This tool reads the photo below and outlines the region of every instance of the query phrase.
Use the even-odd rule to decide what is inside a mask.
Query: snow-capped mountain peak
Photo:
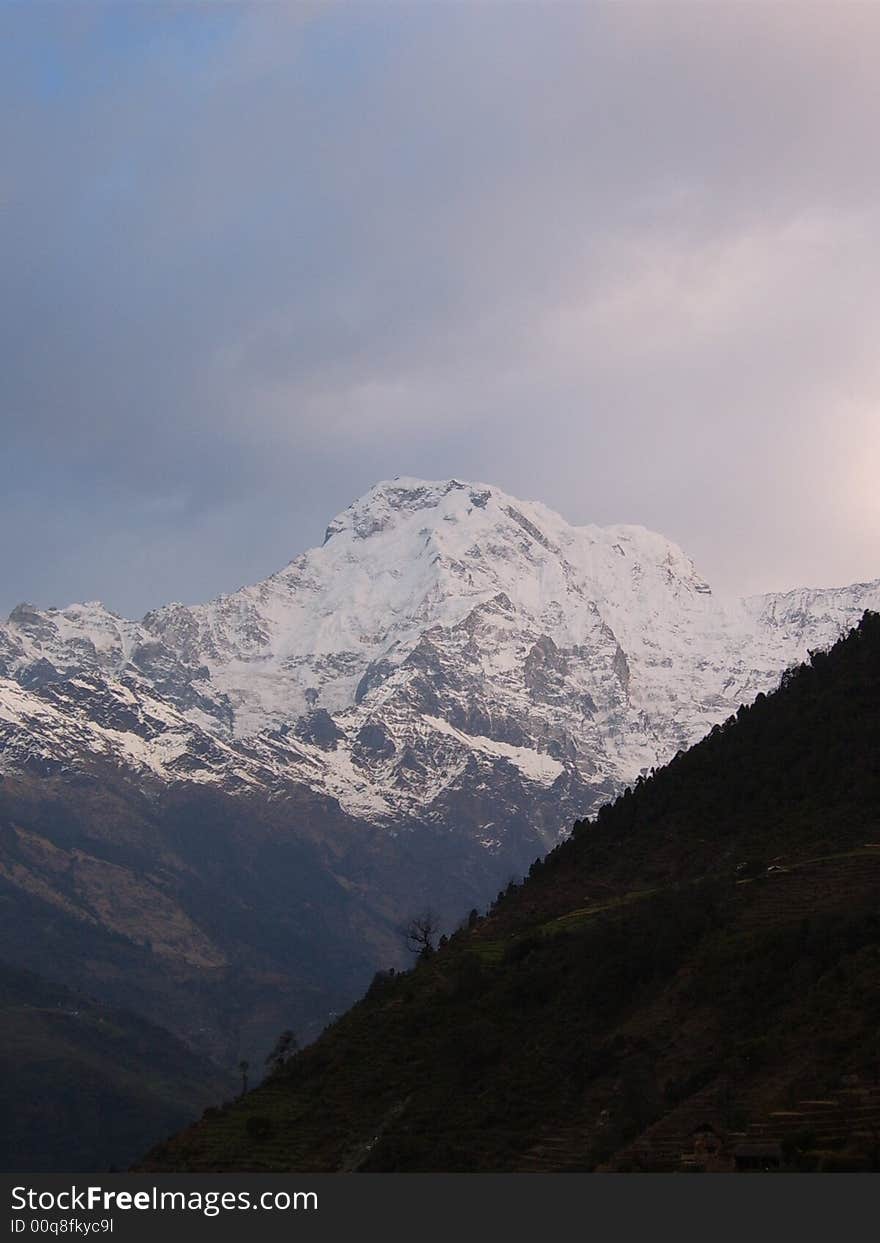
[[[541,503],[520,501],[492,485],[402,477],[378,484],[329,523],[322,546],[304,552],[270,578],[202,605],[166,604],[133,623],[94,603],[44,610],[19,605],[0,632],[0,671],[9,681],[5,763],[20,762],[25,717],[31,757],[41,752],[39,720],[60,686],[85,675],[103,680],[110,698],[131,695],[165,704],[175,747],[132,714],[110,714],[131,724],[139,746],[111,739],[103,750],[128,765],[142,762],[161,778],[302,785],[337,799],[351,813],[391,825],[464,819],[491,848],[504,817],[486,815],[485,800],[536,823],[548,838],[645,769],[663,761],[776,680],[785,666],[832,640],[866,608],[880,605],[880,583],[727,602],[717,599],[681,548],[641,526],[575,526]],[[98,694],[78,688],[64,709],[99,730]],[[22,693],[40,701],[24,712]]]

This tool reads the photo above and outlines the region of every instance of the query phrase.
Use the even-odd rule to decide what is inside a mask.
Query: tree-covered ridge
[[[570,896],[586,887],[599,898],[607,885],[664,885],[740,869],[740,875],[788,853],[821,855],[868,840],[865,833],[877,826],[880,791],[880,614],[867,612],[856,627],[829,650],[812,653],[809,662],[787,670],[776,693],[763,695],[711,730],[706,738],[602,808],[594,822],[576,822],[572,836],[531,871],[531,884],[519,887],[496,906],[496,920],[523,919],[536,902],[541,910],[565,909]]]
[[[877,1168],[880,1149],[880,913],[880,751],[880,616],[867,613],[855,631],[783,678],[782,685],[616,801],[503,894],[486,917],[470,919],[436,954],[423,955],[412,972],[379,975],[363,1000],[253,1093],[220,1109],[150,1154],[146,1166],[159,1169],[476,1170],[747,1168]]]

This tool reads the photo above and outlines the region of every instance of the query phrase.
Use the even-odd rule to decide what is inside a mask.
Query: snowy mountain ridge
[[[334,799],[351,815],[397,829],[413,824],[465,825],[491,850],[514,823],[530,817],[545,843],[639,774],[692,743],[739,706],[775,686],[784,668],[832,642],[868,608],[880,608],[880,582],[723,601],[716,598],[681,548],[638,526],[573,526],[542,504],[520,501],[489,485],[400,478],[379,484],[329,523],[324,541],[264,581],[201,605],[169,604],[131,622],[94,603],[44,610],[21,604],[0,629],[0,769],[57,772],[108,762],[162,783],[182,780],[277,792],[298,784]]]

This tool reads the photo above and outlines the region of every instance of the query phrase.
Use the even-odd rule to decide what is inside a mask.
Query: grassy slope
[[[241,1101],[220,1109],[148,1156],[149,1169],[458,1169],[663,1168],[676,1163],[694,1125],[704,1120],[734,1136],[784,1140],[789,1156],[802,1164],[877,1165],[880,1122],[880,1021],[880,848],[880,760],[880,618],[868,616],[856,632],[785,680],[781,690],[751,707],[602,813],[596,825],[583,825],[521,885],[500,896],[488,917],[456,935],[442,951],[405,975],[378,979],[364,999],[278,1075]]]

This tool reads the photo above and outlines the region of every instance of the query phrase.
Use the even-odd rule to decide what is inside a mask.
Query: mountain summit
[[[520,501],[491,485],[399,478],[378,484],[328,524],[324,541],[264,581],[201,605],[168,604],[133,623],[94,603],[44,610],[20,604],[0,633],[0,767],[62,773],[107,763],[148,781],[210,783],[231,791],[304,786],[337,802],[347,815],[398,830],[416,823],[464,828],[491,852],[529,816],[529,844],[551,844],[573,817],[588,814],[619,789],[704,735],[712,725],[775,684],[785,667],[835,640],[867,608],[880,606],[880,582],[727,601],[717,599],[685,553],[670,541],[639,526],[573,526],[543,504]]]

